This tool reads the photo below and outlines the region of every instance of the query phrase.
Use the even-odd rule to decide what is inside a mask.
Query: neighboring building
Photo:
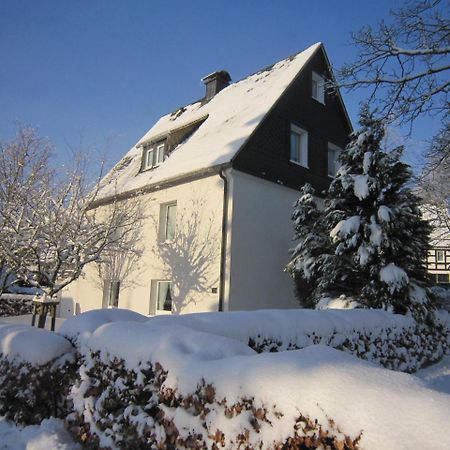
[[[425,217],[429,219],[433,227],[433,231],[431,235],[431,247],[428,252],[427,263],[427,269],[431,277],[435,284],[450,287],[450,234],[448,228],[449,221],[446,220],[447,224],[443,224],[443,219],[439,220],[440,214],[442,214],[442,208],[437,212],[441,213],[437,215],[436,208],[429,206],[424,207]],[[448,215],[443,216],[447,219]]]
[[[428,251],[427,268],[435,284],[441,285],[446,285],[450,286],[450,246],[439,246],[433,247]]]
[[[129,265],[126,280],[120,277],[99,281],[95,267],[90,267],[83,278],[72,284],[62,295],[67,305],[74,299],[76,312],[99,307],[117,306],[148,314],[227,310],[246,310],[266,308],[290,308],[298,306],[290,277],[283,270],[289,259],[288,249],[292,246],[292,206],[305,182],[311,183],[319,194],[327,188],[336,168],[336,155],[347,143],[352,127],[339,92],[327,92],[325,82],[333,77],[323,45],[318,43],[299,53],[233,84],[225,71],[216,72],[204,78],[207,93],[203,99],[162,117],[104,178],[98,208],[104,207],[114,199],[122,201],[137,193],[146,213],[139,240],[142,254],[138,262]]]

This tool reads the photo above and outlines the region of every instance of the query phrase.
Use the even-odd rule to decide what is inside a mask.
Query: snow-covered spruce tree
[[[292,217],[294,232],[293,240],[296,241],[296,246],[290,250],[291,258],[285,270],[292,275],[295,286],[295,294],[301,304],[305,307],[314,308],[317,298],[321,292],[327,290],[330,286],[331,277],[323,277],[329,267],[339,267],[331,251],[330,240],[323,221],[322,212],[318,206],[314,196],[315,192],[312,186],[306,183],[301,190],[299,198],[294,205]]]
[[[408,185],[411,175],[409,166],[400,161],[402,147],[386,153],[380,149],[384,131],[383,123],[366,110],[361,113],[361,129],[351,135],[351,141],[340,157],[341,168],[329,188],[324,215],[325,224],[330,233],[333,251],[339,258],[339,270],[347,273],[339,288],[341,293],[355,297],[363,306],[388,309],[404,314],[409,311],[421,317],[431,305],[426,291],[427,277],[424,263],[428,246],[430,229],[428,223],[422,219],[418,206],[420,201],[412,192]]]

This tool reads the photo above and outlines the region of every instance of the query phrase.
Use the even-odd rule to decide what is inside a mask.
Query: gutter
[[[225,170],[227,170],[227,167],[220,169],[219,173],[219,177],[223,180],[224,186],[223,206],[222,225],[222,240],[221,244],[220,265],[219,295],[219,304],[218,308],[219,312],[224,311],[225,280],[226,262],[227,250],[228,216],[229,200],[228,202],[229,185],[228,183],[229,181],[226,175]]]

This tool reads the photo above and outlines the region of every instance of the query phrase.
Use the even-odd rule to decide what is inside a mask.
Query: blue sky
[[[57,0],[26,1],[22,0],[1,0],[0,6],[0,140],[8,139],[13,135],[17,121],[37,127],[40,135],[47,136],[55,145],[60,162],[70,154],[69,147],[76,148],[81,142],[85,148],[108,152],[110,165],[115,162],[164,114],[202,97],[205,92],[200,78],[216,70],[227,69],[235,81],[320,41],[324,42],[333,66],[339,66],[354,55],[354,48],[348,45],[351,32],[388,16],[389,9],[401,3],[396,1],[306,0],[177,1]],[[355,125],[361,95],[344,94],[344,99]],[[429,122],[416,128],[415,139],[425,139],[434,128]]]

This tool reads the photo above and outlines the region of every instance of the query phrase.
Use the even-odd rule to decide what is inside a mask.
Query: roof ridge
[[[236,84],[241,82],[251,77],[272,69],[276,64],[280,64],[284,62],[285,61],[291,61],[304,52],[315,46],[321,46],[322,42],[319,41],[312,45],[286,57],[267,66],[261,69],[250,74],[232,84]]]
[[[275,65],[283,63],[285,61],[291,61],[293,60],[302,53],[310,49],[311,47],[324,45],[320,41],[303,49],[280,60],[275,62],[244,77],[238,80],[233,82],[222,91],[224,91],[228,88],[236,85],[244,81],[253,76],[263,73],[272,69]],[[171,111],[160,116],[160,119],[166,116],[175,114],[182,109],[194,104],[202,102],[203,98],[190,102],[179,107]]]

